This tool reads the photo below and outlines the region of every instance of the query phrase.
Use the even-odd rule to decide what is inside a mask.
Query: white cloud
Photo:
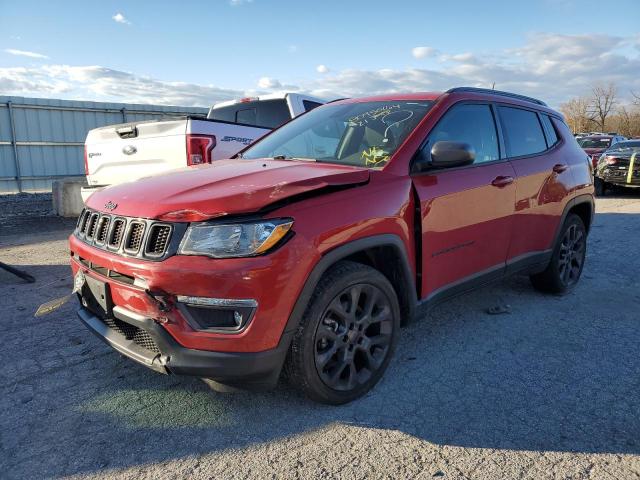
[[[48,59],[49,57],[45,55],[38,53],[34,52],[15,49],[8,48],[8,49],[3,50],[7,53],[17,56],[22,56],[39,59]]]
[[[122,24],[131,25],[131,23],[122,13],[118,12],[113,16],[112,17],[113,20],[118,23]]]
[[[325,74],[329,72],[329,68],[325,65],[323,64],[321,64],[316,67],[316,70],[318,73]]]
[[[476,56],[469,52],[464,53],[451,55],[444,54],[439,57],[439,61],[451,61],[465,63],[473,63],[477,61]]]
[[[297,53],[299,51],[299,47],[296,45],[289,45],[288,48],[288,52],[291,53]]]
[[[412,54],[415,58],[420,59],[434,56],[437,52],[435,48],[424,46],[417,46],[419,47],[414,47],[412,50]]]
[[[232,6],[237,6],[251,3],[254,1],[252,0],[229,0],[229,4]]]
[[[281,88],[282,86],[280,82],[276,79],[275,79],[268,77],[263,77],[258,80],[258,87],[264,89],[274,89]]]
[[[191,83],[165,81],[99,66],[48,65],[48,66],[30,68],[18,67],[0,68],[0,91],[8,95],[49,97],[101,101],[113,101],[137,103],[188,106],[209,106],[216,102],[243,97],[245,91]]]
[[[247,91],[202,84],[166,81],[100,66],[46,65],[42,66],[0,68],[0,91],[7,95],[46,96],[87,100],[206,106],[218,101],[259,94],[260,90],[278,90],[307,92],[327,99],[399,92],[426,91],[441,91],[456,86],[490,87],[495,81],[495,88],[539,97],[555,107],[572,97],[589,93],[593,83],[615,82],[622,97],[629,96],[629,90],[640,91],[640,57],[635,49],[628,46],[636,37],[621,38],[605,35],[573,35],[539,34],[530,36],[522,47],[488,54],[453,54],[437,53],[439,59],[446,57],[446,61],[432,68],[386,69],[348,69],[324,74],[318,78],[300,79],[297,86],[269,77],[260,78],[255,89]]]

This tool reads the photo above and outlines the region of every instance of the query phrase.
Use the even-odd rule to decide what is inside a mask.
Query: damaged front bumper
[[[211,379],[229,385],[256,386],[267,387],[275,385],[286,356],[289,343],[285,335],[277,348],[261,352],[214,352],[186,348],[177,343],[166,331],[163,327],[153,320],[118,306],[113,307],[113,318],[104,319],[83,306],[78,309],[78,317],[95,335],[123,355],[155,371],[166,374],[188,375]]]

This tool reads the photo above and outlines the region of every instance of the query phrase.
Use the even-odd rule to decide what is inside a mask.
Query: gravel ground
[[[74,223],[36,215],[0,232],[0,260],[20,267],[37,277],[37,283],[28,285],[0,270],[0,304],[4,365],[0,374],[0,478],[80,477],[159,478],[381,478],[562,478],[583,479],[640,478],[640,336],[638,308],[640,304],[640,197],[628,195],[598,199],[598,214],[589,239],[587,264],[579,287],[567,297],[542,296],[531,289],[525,277],[517,277],[442,305],[402,332],[397,353],[381,383],[368,396],[345,407],[329,407],[311,403],[286,384],[269,393],[215,394],[197,379],[164,376],[151,372],[113,352],[78,323],[73,302],[53,314],[36,320],[32,315],[38,304],[71,290],[65,237]],[[484,310],[497,304],[510,304],[511,314],[487,315]],[[9,223],[5,215],[0,221],[5,228]]]

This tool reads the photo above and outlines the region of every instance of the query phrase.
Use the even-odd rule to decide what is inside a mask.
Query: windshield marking
[[[373,146],[368,149],[362,152],[361,157],[365,161],[365,165],[370,166],[377,166],[382,163],[388,161],[389,157],[388,153],[382,149],[375,146]]]

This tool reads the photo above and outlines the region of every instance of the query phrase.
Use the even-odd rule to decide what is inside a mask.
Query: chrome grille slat
[[[125,251],[133,253],[137,253],[142,245],[142,242],[145,229],[145,224],[137,221],[130,222],[126,237],[124,248]]]
[[[113,221],[113,226],[109,238],[108,246],[112,248],[118,248],[120,245],[123,237],[126,225],[126,220],[122,218],[115,218]]]
[[[148,240],[146,246],[145,253],[152,256],[161,256],[167,248],[170,240],[171,227],[168,225],[156,224],[151,227]]]
[[[182,232],[187,227],[178,227],[167,223],[139,218],[129,218],[107,213],[101,213],[85,208],[79,217],[74,235],[81,241],[91,246],[125,256],[131,256],[158,261],[164,258],[171,252],[175,253],[176,246],[172,240],[172,235],[177,227]]]
[[[90,218],[88,223],[87,228],[85,233],[87,238],[93,238],[95,233],[99,216],[99,214],[95,213],[93,213]]]
[[[110,225],[111,217],[102,215],[99,220],[95,238],[96,243],[104,244],[106,240],[108,231]]]

